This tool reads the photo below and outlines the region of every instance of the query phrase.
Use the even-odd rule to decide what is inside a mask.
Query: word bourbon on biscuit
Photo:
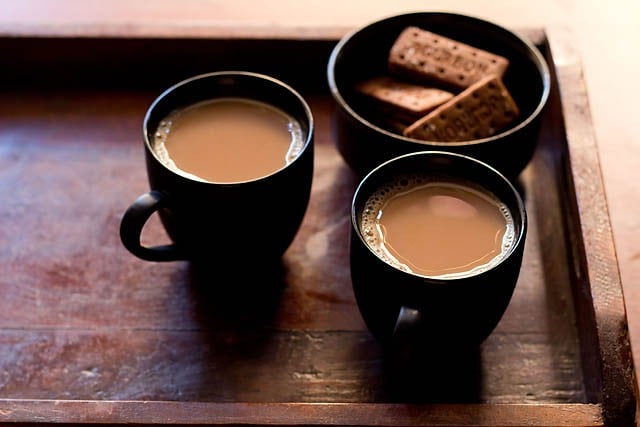
[[[416,80],[425,82],[438,83],[452,88],[463,89],[489,75],[493,74],[501,77],[510,63],[507,58],[419,28],[411,26],[402,31],[394,43],[389,54],[389,68],[392,73]]]

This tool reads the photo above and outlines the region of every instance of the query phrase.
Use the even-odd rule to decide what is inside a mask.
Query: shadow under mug
[[[380,165],[363,178],[354,194],[351,210],[350,266],[353,289],[359,309],[368,328],[385,348],[410,354],[424,349],[426,355],[437,356],[459,350],[474,351],[494,330],[508,306],[520,273],[527,228],[527,218],[522,197],[506,177],[490,166],[473,158],[458,154],[434,151],[424,151],[399,156]],[[367,201],[374,192],[401,177],[408,175],[425,176],[436,181],[467,182],[491,193],[509,208],[514,222],[514,240],[507,253],[490,268],[455,277],[438,276],[428,277],[403,270],[383,260],[370,247],[363,236],[361,228],[362,215]]]
[[[120,234],[123,245],[135,256],[147,261],[165,261],[186,260],[211,262],[217,260],[213,265],[239,265],[248,266],[278,261],[294,239],[307,209],[312,184],[314,153],[314,122],[310,107],[298,92],[283,82],[266,75],[241,71],[220,71],[196,76],[178,83],[167,89],[152,102],[144,118],[143,131],[147,174],[150,190],[136,199],[126,211],[121,221]],[[152,146],[152,139],[161,121],[172,112],[206,100],[229,97],[249,99],[269,104],[280,109],[298,121],[302,130],[304,144],[298,156],[283,167],[268,175],[241,182],[221,183],[199,181],[169,169],[159,158]],[[156,211],[172,243],[167,245],[143,246],[140,239],[144,225]]]

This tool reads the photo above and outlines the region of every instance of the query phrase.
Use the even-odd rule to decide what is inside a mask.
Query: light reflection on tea
[[[304,137],[299,123],[283,111],[271,105],[253,100],[241,98],[220,98],[201,102],[169,114],[160,124],[153,138],[153,148],[160,160],[169,168],[193,179],[210,182],[240,182],[263,177],[282,168],[295,159],[304,147]]]
[[[441,277],[448,278],[469,276],[488,270],[507,256],[515,238],[514,221],[508,208],[491,194],[457,182],[433,181],[421,176],[412,176],[399,179],[375,192],[366,203],[361,222],[361,231],[368,245],[386,262],[403,270],[427,277]]]

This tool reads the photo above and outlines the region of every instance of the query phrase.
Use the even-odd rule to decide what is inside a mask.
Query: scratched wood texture
[[[0,86],[0,351],[0,423],[112,424],[399,425],[632,425],[635,415],[636,396],[622,296],[586,96],[579,63],[570,61],[553,67],[555,56],[566,57],[567,45],[538,30],[525,33],[538,44],[554,69],[552,98],[544,117],[536,156],[518,180],[531,219],[522,271],[513,299],[501,323],[475,354],[443,359],[433,357],[398,367],[383,353],[362,322],[351,290],[348,262],[348,206],[357,181],[334,148],[331,117],[333,107],[325,83],[326,61],[336,39],[315,36],[311,39],[249,37],[213,38],[84,38],[16,37],[0,38],[4,76]],[[187,76],[218,69],[244,69],[268,73],[292,84],[309,100],[316,122],[316,156],[313,189],[307,214],[296,239],[279,264],[269,271],[241,270],[226,278],[215,265],[199,269],[187,263],[149,263],[134,258],[119,244],[118,227],[125,208],[147,188],[140,128],[146,108],[162,89]],[[155,217],[144,231],[145,242],[167,240]]]

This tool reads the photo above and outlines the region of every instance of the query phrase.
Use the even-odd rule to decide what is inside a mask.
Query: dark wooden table
[[[48,1],[32,2],[39,10],[28,16],[24,3],[3,17],[0,48],[12,56],[4,58],[5,81],[0,99],[0,258],[4,299],[0,304],[0,410],[4,421],[144,423],[251,423],[470,425],[626,425],[633,417],[636,395],[627,334],[629,298],[624,304],[616,254],[594,125],[590,114],[581,58],[569,33],[553,28],[525,31],[557,66],[556,85],[535,160],[520,178],[533,220],[521,280],[508,313],[477,356],[410,371],[388,366],[357,313],[349,284],[346,241],[348,200],[357,181],[334,150],[331,129],[331,103],[325,91],[323,66],[330,49],[346,28],[312,23],[301,28],[288,21],[275,25],[216,25],[185,17],[184,10],[171,18],[172,3],[159,1],[155,22],[146,15],[128,15],[143,3],[117,3],[99,17],[69,1],[46,15]],[[210,289],[221,280],[211,271],[196,271],[186,263],[152,264],[133,259],[119,244],[117,229],[123,209],[146,187],[139,136],[141,118],[149,102],[168,83],[209,68],[235,66],[264,71],[290,81],[308,97],[317,120],[317,163],[309,215],[282,265],[263,280],[270,284],[247,303],[244,289],[213,296]],[[147,229],[146,239],[163,238],[156,222]],[[228,288],[256,280],[250,275],[225,284]],[[286,1],[270,12],[276,17]],[[235,18],[233,7],[226,18]]]

